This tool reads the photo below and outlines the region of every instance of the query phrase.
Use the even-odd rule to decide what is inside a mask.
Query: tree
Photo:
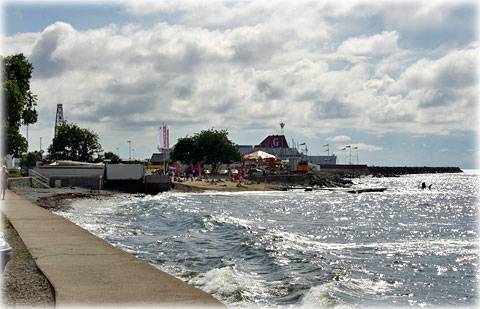
[[[6,142],[7,154],[11,154],[15,157],[21,157],[22,154],[27,152],[28,147],[26,138],[24,137],[20,134],[18,129],[14,127],[6,126],[6,132],[5,136]]]
[[[30,152],[23,156],[20,163],[21,166],[24,167],[30,168],[31,167],[36,166],[36,162],[42,160],[42,156],[41,152],[37,151],[32,151],[34,152]]]
[[[104,155],[104,159],[111,160],[110,163],[115,164],[120,163],[121,161],[120,157],[116,154],[113,152],[106,152]]]
[[[30,90],[30,80],[33,70],[33,65],[27,60],[23,54],[17,54],[6,58],[0,57],[3,64],[2,95],[6,104],[6,116],[2,121],[2,127],[6,134],[7,153],[18,157],[27,150],[27,140],[21,135],[19,130],[21,125],[28,125],[37,122],[38,114],[35,109],[37,98]]]
[[[195,141],[193,137],[188,137],[183,138],[179,138],[173,150],[170,155],[171,160],[180,162],[183,164],[187,165],[195,161]]]
[[[59,129],[51,144],[48,149],[48,158],[51,160],[67,160],[87,162],[94,162],[94,155],[98,156],[98,154],[102,151],[101,146],[98,141],[98,135],[92,131],[87,129],[83,129],[74,123],[67,122],[65,121]]]
[[[179,161],[184,164],[188,164],[191,162],[202,162],[211,165],[214,172],[216,171],[218,166],[224,163],[228,164],[241,161],[241,155],[234,143],[228,139],[228,133],[225,129],[220,131],[212,129],[210,130],[204,130],[192,137],[187,137],[179,139],[171,155],[172,161]]]

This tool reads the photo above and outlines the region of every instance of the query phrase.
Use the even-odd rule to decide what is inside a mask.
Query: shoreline
[[[54,306],[164,306],[169,307],[178,306],[225,307],[222,303],[209,294],[165,272],[127,252],[112,245],[66,219],[25,199],[20,195],[8,189],[5,201],[2,201],[2,212],[23,241],[30,260],[37,267],[33,270],[18,269],[18,274],[29,277],[36,275],[46,278],[55,291]],[[1,291],[13,300],[13,306],[36,306],[43,305],[35,299],[30,299],[30,302],[21,302],[21,295],[14,289]],[[67,201],[68,197],[86,197],[81,195],[62,194],[56,196],[61,200]],[[7,268],[14,264],[18,258],[7,263]],[[53,197],[59,190],[52,190]]]
[[[55,303],[54,291],[49,282],[37,266],[22,240],[8,220],[4,215],[2,229],[5,234],[6,239],[14,250],[3,275],[4,284],[2,286],[3,306],[31,306],[54,307]],[[13,185],[11,191],[36,205],[49,210],[56,210],[69,205],[72,199],[81,198],[99,198],[124,193],[115,191],[99,190],[92,190],[80,188],[55,188],[47,189],[33,188],[23,185]],[[278,190],[283,186],[293,185],[285,183],[268,183],[248,180],[244,180],[241,186],[237,187],[238,181],[223,180],[215,183],[195,180],[191,181],[173,182],[175,187],[172,191],[186,192],[225,191],[231,192],[254,191],[267,191]],[[339,179],[348,179],[349,172],[336,170],[324,169],[319,176],[325,181],[341,186],[349,186],[344,182],[338,182]],[[382,177],[390,177],[385,175]]]

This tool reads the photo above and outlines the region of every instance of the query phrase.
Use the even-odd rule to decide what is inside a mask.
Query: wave
[[[273,296],[279,296],[289,292],[288,287],[279,287],[280,282],[269,282],[260,279],[256,276],[238,271],[235,266],[228,266],[220,268],[214,269],[202,274],[199,274],[187,282],[196,286],[222,300],[228,305],[247,307],[253,304],[256,306],[265,306],[268,304],[267,299]]]

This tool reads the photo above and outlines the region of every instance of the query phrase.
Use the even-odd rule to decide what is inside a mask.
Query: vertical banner
[[[169,129],[167,125],[164,124],[158,128],[158,147],[159,151],[161,149],[166,150],[164,149],[169,149]]]
[[[167,126],[163,125],[163,141],[162,148],[164,149],[168,148],[166,146],[167,141],[166,140],[166,127]]]
[[[166,133],[166,141],[167,139],[166,144],[166,148],[169,149],[169,129],[167,126]]]

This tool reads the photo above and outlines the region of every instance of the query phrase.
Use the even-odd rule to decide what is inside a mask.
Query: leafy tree
[[[212,165],[213,171],[215,172],[218,166],[223,163],[228,164],[241,161],[241,155],[233,142],[228,139],[228,133],[225,129],[220,131],[212,129],[210,130],[204,130],[192,137],[187,137],[179,139],[171,155],[172,161],[179,161],[184,164],[188,164],[191,162],[201,162]]]
[[[41,161],[42,160],[42,156],[41,152],[37,151],[33,151],[28,153],[22,157],[20,164],[23,167],[27,167],[29,168],[35,166],[37,161]]]
[[[195,147],[195,141],[193,137],[188,137],[183,138],[179,138],[175,146],[173,151],[171,152],[170,157],[172,161],[177,161],[187,165],[191,163],[191,162],[195,162],[195,156],[196,152]]]
[[[7,153],[18,157],[21,153],[26,152],[27,146],[27,140],[21,135],[19,130],[21,125],[28,125],[37,122],[38,114],[35,109],[37,98],[30,90],[30,80],[33,70],[33,66],[23,54],[17,54],[6,58],[0,57],[3,64],[2,95],[6,104],[6,116],[2,121],[2,127],[6,133]]]
[[[106,152],[104,155],[104,159],[110,159],[112,164],[116,164],[120,162],[121,162],[121,160],[119,156],[113,152]]]
[[[98,156],[98,155],[102,150],[98,140],[99,139],[97,134],[87,129],[83,129],[74,123],[67,122],[65,121],[59,129],[51,144],[48,149],[48,158],[51,160],[69,160],[87,162],[94,162],[94,155]]]
[[[21,157],[22,154],[27,152],[28,147],[26,138],[22,136],[17,128],[6,126],[6,132],[5,137],[7,152],[7,154],[11,154],[15,157]]]
[[[196,142],[196,148],[200,157],[198,161],[202,161],[206,164],[210,164],[212,166],[214,173],[217,169],[217,167],[223,163],[228,164],[241,161],[242,157],[234,143],[228,139],[228,132],[224,130],[219,131],[212,129],[210,130],[205,130],[195,136]]]

